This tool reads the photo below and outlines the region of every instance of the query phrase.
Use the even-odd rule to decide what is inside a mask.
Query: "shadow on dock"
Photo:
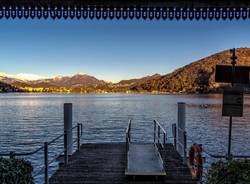
[[[97,143],[95,144],[83,144],[79,152],[74,153],[69,159],[68,165],[65,167],[61,167],[54,173],[50,179],[50,184],[119,184],[143,184],[156,184],[160,183],[175,184],[195,184],[196,182],[192,180],[191,175],[187,166],[183,164],[182,157],[175,150],[173,144],[166,144],[164,149],[161,149],[160,152],[163,158],[164,166],[167,176],[157,178],[155,177],[125,177],[126,159],[126,143]]]

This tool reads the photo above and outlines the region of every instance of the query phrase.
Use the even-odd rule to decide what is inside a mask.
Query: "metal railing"
[[[177,127],[176,124],[172,124],[172,131],[173,135],[174,143],[173,142],[175,150],[179,152],[181,156],[182,154],[183,156],[183,163],[187,163],[187,151],[188,153],[187,146],[187,132],[184,130]],[[182,141],[177,139],[177,131],[179,131],[181,135]],[[180,148],[182,149],[179,149]]]
[[[178,128],[176,124],[172,124],[172,128],[173,142],[174,148],[183,156],[183,160],[184,164],[187,164],[188,154],[189,151],[187,147],[188,143],[190,145],[197,143],[197,141],[192,138],[193,137],[187,136],[187,132],[185,130]],[[203,146],[202,148],[202,154],[203,162],[205,163],[207,159],[207,158],[214,159],[227,159],[227,155],[212,154],[207,151]],[[205,165],[203,165],[203,175],[201,179],[200,183],[204,183],[208,174],[208,171],[209,167],[205,167]],[[250,155],[232,155],[232,158],[240,159],[239,158],[245,159],[249,159],[250,157]],[[183,137],[182,138],[183,143],[178,140],[177,135],[177,131],[182,134]],[[228,173],[227,173],[220,179],[222,180],[227,178]],[[178,146],[182,148],[182,152],[179,152]],[[219,184],[221,182],[217,183]]]
[[[167,137],[167,133],[166,132],[159,122],[155,120],[154,121],[154,144],[158,143],[159,146],[160,144],[162,148],[164,148],[166,144]],[[161,141],[161,131],[163,134],[163,138],[161,143]]]
[[[44,142],[43,146],[40,147],[34,151],[30,152],[22,153],[16,153],[13,151],[8,152],[10,153],[0,153],[0,156],[5,157],[9,157],[12,159],[16,157],[25,156],[30,156],[35,154],[42,150],[45,152],[43,152],[44,156],[44,163],[43,167],[38,171],[39,172],[33,173],[33,177],[35,177],[43,173],[44,173],[44,182],[45,184],[49,184],[49,166],[54,162],[64,153],[64,165],[65,167],[68,163],[68,148],[72,146],[73,144],[77,143],[77,151],[80,151],[81,141],[80,141],[82,134],[82,127],[83,127],[81,123],[79,123],[70,130],[69,131],[74,131],[72,130],[77,129],[77,136],[75,140],[73,140],[72,144],[69,145],[67,141],[69,132],[67,131],[64,131],[64,133],[58,136],[52,140],[48,142]],[[57,141],[62,138],[63,136],[64,138],[64,147],[63,151],[58,154],[58,156],[54,157],[50,162],[49,159],[49,146],[56,142]]]
[[[129,149],[129,144],[131,141],[131,121],[133,120],[129,120],[126,130],[126,153],[128,153]]]

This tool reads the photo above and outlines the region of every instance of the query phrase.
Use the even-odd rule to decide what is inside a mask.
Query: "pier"
[[[131,138],[132,120],[129,120],[127,127],[124,131],[124,142],[96,143],[87,143],[81,144],[81,137],[83,137],[83,125],[79,123],[75,126],[72,126],[72,104],[64,104],[64,133],[58,136],[49,142],[45,142],[43,146],[32,152],[26,153],[19,153],[11,152],[0,155],[1,156],[8,156],[11,158],[37,154],[40,150],[44,152],[44,164],[33,173],[33,178],[43,175],[45,184],[100,184],[124,184],[128,183],[135,184],[140,183],[155,184],[159,183],[174,184],[194,184],[198,182],[193,180],[187,163],[187,140],[185,128],[185,103],[178,103],[178,120],[177,124],[172,124],[172,135],[169,136],[162,126],[158,121],[154,120],[151,125],[153,134],[152,138],[146,141],[140,142],[136,142]],[[49,157],[49,150],[53,149],[52,145],[57,143],[63,139],[64,149],[55,157]],[[59,168],[50,177],[49,173],[50,165],[57,161]],[[77,148],[73,149],[75,143]]]
[[[80,183],[88,184],[104,184],[149,183],[147,184],[156,183],[167,183],[171,184],[178,183],[196,183],[192,178],[188,167],[186,163],[186,156],[182,157],[177,150],[176,139],[177,128],[173,128],[174,132],[174,144],[167,143],[167,134],[161,124],[155,120],[152,123],[154,131],[153,140],[146,143],[144,142],[134,142],[131,138],[131,120],[129,120],[126,131],[124,132],[126,136],[126,142],[114,143],[102,143],[82,144],[80,148],[71,156],[67,158],[67,162],[61,163],[59,169],[50,177],[49,182],[51,184],[82,184]],[[185,108],[183,102],[179,104],[180,113],[178,115],[179,122],[183,124],[185,123]],[[180,140],[181,145],[185,147],[181,150],[186,150],[185,143]],[[183,140],[185,139],[185,130],[184,132],[184,136],[182,136]]]
[[[186,164],[184,164],[181,156],[175,150],[173,144],[166,144],[164,149],[160,149],[164,164],[164,168],[166,172],[166,176],[160,178],[152,177],[129,177],[125,175],[126,163],[126,143],[99,143],[95,144],[85,144],[81,145],[80,151],[73,154],[69,159],[67,167],[62,166],[52,175],[49,181],[50,184],[95,184],[135,184],[139,183],[156,184],[160,183],[173,184],[182,184],[195,184],[196,182],[192,180],[190,172]]]

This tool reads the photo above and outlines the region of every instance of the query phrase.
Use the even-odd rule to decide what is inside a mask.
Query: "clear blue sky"
[[[82,20],[68,21],[62,20],[58,21],[48,20],[0,20],[0,72],[13,74],[24,73],[30,73],[43,76],[70,75],[77,73],[86,73],[108,81],[115,81],[148,75],[156,73],[164,74],[191,62],[219,51],[234,47],[250,47],[250,21],[192,21],[129,21],[90,21]]]

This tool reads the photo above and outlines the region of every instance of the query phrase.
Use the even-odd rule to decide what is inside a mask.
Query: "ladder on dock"
[[[162,127],[157,121],[154,121],[154,143],[133,143],[131,140],[131,121],[130,119],[126,132],[126,136],[127,158],[127,165],[125,173],[126,176],[165,176],[166,174],[164,167],[164,165],[158,146],[160,146],[164,147],[165,144],[166,134],[165,130]],[[160,130],[162,130],[163,134],[163,141],[164,142],[160,143]],[[158,140],[156,143],[156,130],[158,130]]]

